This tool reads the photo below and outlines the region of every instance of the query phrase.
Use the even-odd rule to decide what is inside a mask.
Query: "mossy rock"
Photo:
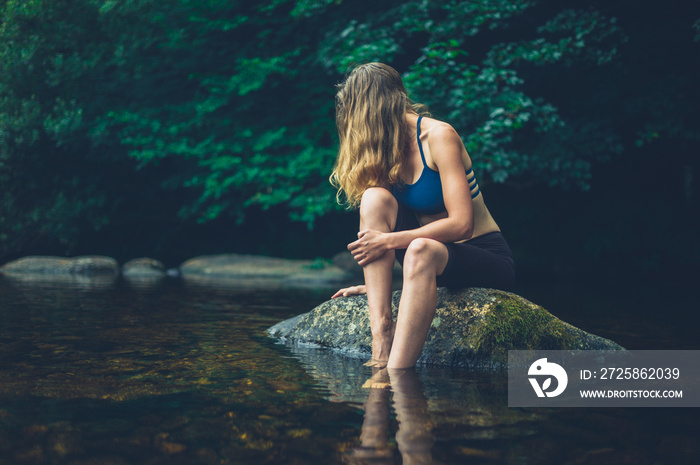
[[[247,280],[254,283],[258,286],[272,286],[277,285],[289,287],[300,287],[330,284],[343,284],[352,278],[352,274],[341,269],[323,260],[297,260],[250,255],[234,254],[221,254],[196,257],[188,260],[180,266],[180,272],[186,282],[195,284],[199,283],[204,284],[208,283],[231,284],[236,281]]]
[[[166,270],[164,264],[155,259],[147,257],[131,259],[122,266],[122,276],[129,278],[157,278],[166,276]]]
[[[607,339],[593,335],[562,321],[543,308],[515,294],[492,289],[472,288],[456,291],[439,288],[438,293],[437,309],[418,363],[448,366],[506,366],[508,350],[624,350],[621,346]],[[284,339],[292,343],[308,343],[333,348],[351,355],[370,357],[371,351],[371,336],[366,296],[354,296],[329,300],[310,312],[279,323],[268,329],[270,335]],[[393,293],[393,311],[396,318],[401,291]]]
[[[100,276],[105,275],[114,276],[119,273],[119,265],[117,261],[110,257],[96,255],[92,256],[81,256],[69,258],[65,257],[47,256],[30,256],[21,258],[6,264],[0,267],[0,273],[11,276],[16,275],[59,275],[63,274],[70,275]]]

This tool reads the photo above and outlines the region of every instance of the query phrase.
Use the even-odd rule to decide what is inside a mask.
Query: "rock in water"
[[[621,346],[607,339],[593,335],[562,321],[543,308],[515,294],[492,289],[474,288],[452,291],[439,287],[436,312],[418,363],[451,366],[506,366],[508,350],[625,350]],[[370,357],[371,351],[371,335],[366,295],[329,300],[309,312],[278,323],[267,330],[270,335],[295,343],[315,344],[336,349],[351,355]],[[394,291],[392,300],[393,311],[396,318],[401,291]]]
[[[180,266],[180,271],[185,281],[192,283],[208,283],[233,284],[233,282],[247,280],[259,287],[281,286],[298,287],[345,283],[354,276],[350,273],[324,261],[296,260],[251,255],[231,254],[222,254],[196,257],[188,260]]]
[[[122,275],[126,277],[141,278],[157,278],[166,276],[166,270],[164,265],[159,261],[155,259],[146,257],[143,257],[130,260],[122,266]]]
[[[67,274],[93,276],[107,275],[116,276],[119,272],[119,266],[117,261],[111,257],[99,256],[81,256],[70,258],[50,256],[31,256],[22,258],[6,264],[0,267],[0,273],[8,275],[39,274],[51,275],[58,274]]]

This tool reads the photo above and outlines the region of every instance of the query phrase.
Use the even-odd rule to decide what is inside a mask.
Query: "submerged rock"
[[[273,285],[297,286],[342,283],[352,278],[352,274],[334,265],[321,260],[295,260],[251,255],[231,254],[222,254],[196,257],[186,261],[180,267],[180,272],[185,281],[198,283],[219,282],[247,280],[263,285],[267,283]]]
[[[590,334],[558,319],[543,308],[515,294],[492,289],[472,288],[456,291],[438,288],[437,310],[427,337],[419,363],[449,366],[469,366],[504,365],[507,361],[507,350],[624,350],[621,346],[607,339]],[[267,330],[268,334],[295,343],[308,343],[333,348],[352,355],[367,356],[371,355],[371,336],[366,296],[353,296],[329,300],[309,312],[278,323]],[[393,296],[393,311],[396,318],[401,291],[394,291]]]
[[[0,267],[0,273],[6,275],[43,274],[47,275],[56,274],[71,274],[91,276],[102,275],[112,275],[116,276],[119,272],[119,265],[117,261],[110,257],[94,255],[96,256],[80,256],[71,258],[51,256],[28,256],[8,263]]]

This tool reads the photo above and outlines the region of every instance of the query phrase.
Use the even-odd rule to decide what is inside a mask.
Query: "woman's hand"
[[[345,288],[341,289],[334,294],[331,298],[341,297],[341,296],[345,297],[353,295],[359,295],[366,294],[366,286],[364,285],[351,286],[353,287]]]
[[[389,249],[387,242],[388,234],[378,231],[369,229],[358,232],[358,241],[350,243],[347,247],[352,254],[354,258],[360,266],[364,266],[382,257]]]

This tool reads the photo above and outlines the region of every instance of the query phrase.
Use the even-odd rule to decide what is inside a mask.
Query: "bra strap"
[[[417,121],[417,141],[421,157],[424,167],[427,167],[427,165],[421,143],[420,136],[421,132],[420,125],[422,118],[420,115]]]

